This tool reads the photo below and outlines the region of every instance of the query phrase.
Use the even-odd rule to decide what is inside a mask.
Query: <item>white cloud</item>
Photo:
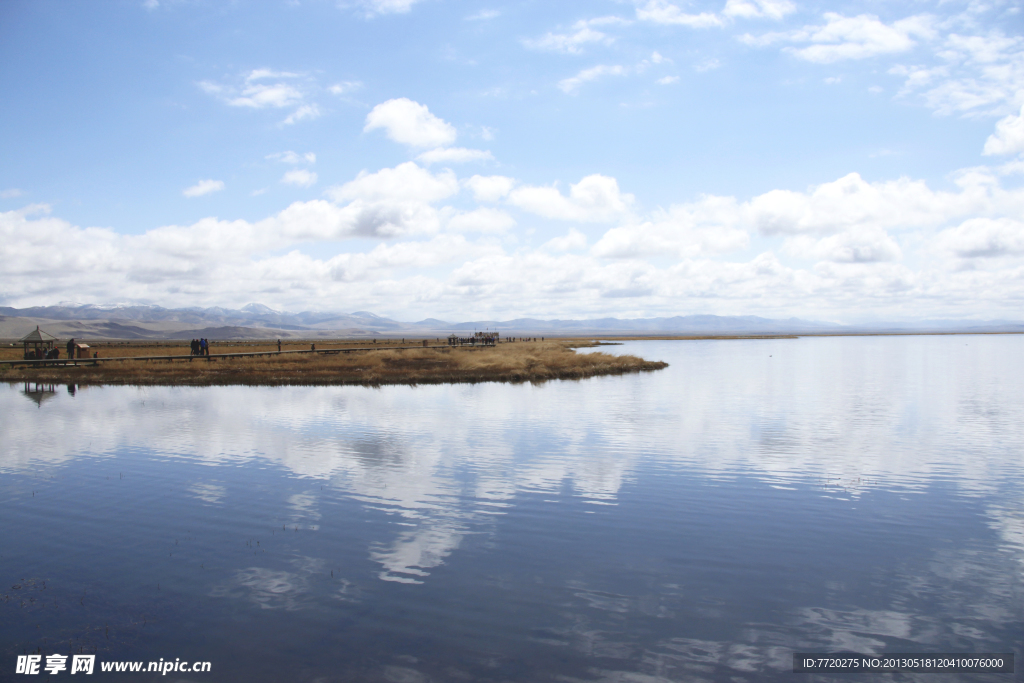
[[[299,121],[318,118],[321,114],[319,107],[313,103],[308,105],[303,105],[287,116],[282,122],[283,125],[291,125]]]
[[[870,224],[885,227],[909,227],[933,225],[951,211],[957,211],[956,204],[962,204],[961,209],[966,209],[970,202],[970,197],[933,192],[923,182],[904,179],[882,183],[869,184],[854,172],[835,181],[818,185],[806,193],[786,190],[774,190],[756,197],[749,202],[750,220],[759,231],[766,235],[809,233],[830,234],[858,225]]]
[[[284,152],[271,154],[264,157],[268,160],[277,161],[284,163],[291,164],[307,163],[312,164],[316,162],[316,155],[312,151],[301,155],[289,150]]]
[[[566,33],[554,33],[550,32],[539,38],[523,40],[523,44],[529,48],[539,50],[560,52],[568,54],[578,54],[582,52],[582,46],[588,43],[594,43],[611,44],[615,39],[606,34],[593,28],[593,26],[607,25],[611,23],[626,23],[622,19],[615,17],[602,17],[589,20],[580,20],[573,25],[571,31]]]
[[[634,200],[633,195],[621,193],[616,178],[595,174],[582,178],[579,183],[571,185],[569,196],[563,196],[556,187],[525,186],[514,189],[509,193],[507,202],[526,211],[548,218],[564,220],[587,221],[610,221],[623,216],[628,213]]]
[[[299,78],[301,74],[292,72],[280,71],[264,68],[251,70],[245,77],[246,82],[251,82],[269,79],[290,79]]]
[[[463,182],[474,193],[475,199],[479,202],[495,202],[507,196],[517,182],[513,178],[502,176],[485,176],[475,175]]]
[[[648,0],[645,4],[636,6],[636,15],[638,20],[669,25],[679,25],[697,28],[719,27],[724,25],[723,20],[714,13],[703,12],[699,14],[691,14],[683,12],[678,6],[665,0]]]
[[[370,17],[377,15],[396,14],[402,14],[410,12],[413,5],[421,0],[362,0],[361,4],[367,16]]]
[[[258,108],[273,107],[280,108],[292,106],[302,99],[301,93],[295,88],[286,84],[256,84],[243,90],[242,95],[228,100],[228,105],[235,106]]]
[[[839,263],[872,263],[898,260],[902,258],[902,251],[894,239],[884,230],[875,226],[857,226],[837,234],[822,238],[802,235],[787,238],[783,248],[786,253],[802,258]]]
[[[630,74],[644,74],[652,65],[673,64],[672,60],[654,50],[649,58],[642,59],[632,67],[627,67],[620,65],[599,65],[582,70],[572,77],[559,81],[558,86],[565,94],[576,95],[583,84],[608,76],[622,76]]]
[[[649,58],[642,60],[635,65],[634,71],[639,74],[644,73],[652,64],[656,65],[661,64],[671,64],[672,60],[663,56],[659,52],[654,51]]]
[[[15,188],[11,188],[0,191],[0,199],[7,199],[16,198],[24,195],[24,193],[21,189]]]
[[[493,208],[482,207],[472,211],[455,213],[447,220],[447,230],[458,232],[503,233],[514,227],[517,223],[511,216],[504,212]]]
[[[280,183],[303,187],[310,187],[316,183],[318,178],[317,173],[302,169],[297,169],[286,172],[281,179]]]
[[[771,33],[756,37],[749,35],[740,36],[743,42],[757,47],[780,42],[795,43],[812,43],[805,48],[785,47],[786,51],[805,61],[824,64],[851,59],[864,59],[880,55],[906,52],[915,47],[914,37],[930,39],[935,36],[934,21],[929,15],[916,15],[886,25],[877,16],[866,14],[850,17],[833,12],[826,12],[823,16],[826,21],[824,25],[806,26],[801,29],[782,33]]]
[[[720,67],[720,63],[718,59],[712,58],[705,58],[693,66],[695,71],[702,73],[716,69]]]
[[[669,85],[674,84],[679,82],[679,76],[666,76],[661,78],[657,79],[656,83],[660,85]]]
[[[746,19],[765,18],[780,20],[797,9],[795,4],[786,0],[727,0],[722,13],[725,17]]]
[[[183,190],[182,194],[186,197],[197,197],[223,190],[225,187],[224,181],[208,179],[200,181],[196,184]]]
[[[599,65],[587,69],[581,70],[576,76],[564,79],[558,83],[558,87],[564,92],[568,94],[575,94],[583,84],[608,75],[626,75],[627,69],[620,65]]]
[[[459,184],[455,174],[450,171],[444,171],[434,174],[418,166],[413,162],[406,162],[393,168],[386,168],[374,173],[363,171],[353,180],[341,186],[329,189],[327,194],[336,201],[354,200],[358,199],[371,201],[388,200],[433,203],[457,194],[459,190]]]
[[[342,81],[328,87],[328,91],[335,95],[345,95],[355,91],[361,88],[363,84],[359,81]]]
[[[1010,115],[999,121],[993,134],[988,137],[984,146],[983,155],[1002,155],[1018,153],[1024,153],[1024,106],[1023,104],[1018,115]]]
[[[253,109],[275,109],[294,108],[292,112],[282,121],[282,125],[291,125],[299,121],[317,118],[323,113],[317,104],[309,101],[311,92],[315,91],[316,87],[311,78],[304,74],[261,68],[249,71],[234,79],[234,83],[219,83],[211,81],[202,81],[197,84],[201,90],[219,99],[229,106]]]
[[[456,140],[457,134],[453,126],[431,113],[426,106],[405,98],[397,98],[379,104],[367,115],[364,132],[383,128],[390,140],[415,147],[434,147],[451,145]]]
[[[634,258],[656,256],[669,256],[677,258],[691,258],[704,255],[725,253],[745,248],[749,242],[749,234],[743,226],[744,216],[734,198],[708,196],[693,204],[672,206],[668,212],[658,212],[651,221],[614,228],[605,233],[592,250],[593,255],[603,258]]]
[[[328,199],[298,202],[260,221],[204,219],[192,224],[160,226],[132,236],[101,228],[80,228],[46,214],[45,206],[0,213],[0,281],[5,282],[5,304],[46,303],[73,286],[84,300],[107,301],[118,291],[165,305],[239,305],[258,297],[280,309],[293,309],[313,299],[331,301],[338,309],[406,310],[443,317],[445,312],[485,310],[495,314],[582,317],[588,315],[664,315],[688,309],[757,313],[774,317],[800,314],[807,305],[836,317],[866,311],[879,315],[913,309],[914,315],[1014,315],[1024,294],[1024,188],[1001,186],[1001,169],[971,168],[954,175],[954,189],[935,191],[922,181],[905,178],[869,183],[855,173],[802,190],[780,189],[747,198],[706,196],[662,210],[642,211],[610,176],[588,175],[563,193],[554,187],[520,186],[509,176],[472,176],[461,183],[452,171],[435,173],[410,162],[359,176],[326,192]],[[509,206],[555,220],[609,224],[589,238],[576,225],[535,247],[523,243]],[[297,251],[300,244],[355,239],[350,248],[375,240],[365,251],[315,258]],[[463,185],[480,202],[506,202],[489,207],[455,207],[454,199]],[[293,156],[283,151],[270,157],[285,163]]]
[[[417,156],[417,160],[429,165],[436,163],[463,163],[485,161],[493,161],[494,158],[490,151],[464,148],[437,148],[423,153]]]
[[[579,251],[585,249],[587,245],[587,238],[583,233],[575,228],[571,228],[566,235],[554,238],[548,241],[541,246],[541,250],[553,252],[560,252]]]
[[[478,12],[463,18],[467,21],[483,21],[497,18],[501,13],[500,11],[491,9],[483,9]]]
[[[1024,221],[1008,218],[991,219],[987,218],[972,218],[953,228],[943,231],[938,235],[937,244],[938,248],[949,252],[961,258],[992,258],[1024,254]]]

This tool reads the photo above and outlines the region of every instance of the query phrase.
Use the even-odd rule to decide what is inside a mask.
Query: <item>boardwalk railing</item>
[[[381,346],[273,351],[224,353],[196,356],[188,354],[177,355],[104,357],[73,359],[68,358],[58,359],[28,359],[0,361],[0,366],[19,367],[17,366],[36,367],[97,366],[102,363],[118,362],[161,361],[213,361],[224,359],[250,357],[279,356],[293,354],[309,354],[332,355],[360,351],[404,350],[430,348],[449,348],[444,344],[426,346]]]

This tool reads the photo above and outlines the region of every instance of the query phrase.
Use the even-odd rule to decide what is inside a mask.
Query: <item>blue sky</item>
[[[1020,318],[1024,293],[1024,19],[1020,2],[799,2],[787,0],[520,2],[405,0],[254,2],[133,1],[88,3],[7,1],[0,6],[0,304],[20,306],[65,302],[237,307],[255,301],[283,310],[368,310],[398,318],[631,317],[701,313],[808,317],[845,322],[901,318]]]

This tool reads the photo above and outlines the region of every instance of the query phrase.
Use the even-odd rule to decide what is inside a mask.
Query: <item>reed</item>
[[[538,382],[556,379],[577,379],[595,376],[658,370],[667,367],[666,363],[648,361],[635,356],[614,356],[603,353],[577,354],[572,347],[590,345],[563,341],[504,343],[494,347],[472,348],[433,348],[358,350],[334,354],[293,354],[234,358],[216,357],[217,347],[210,359],[114,362],[91,366],[13,368],[0,370],[0,381],[98,385],[175,385],[194,386],[217,385],[363,385],[498,382]],[[276,351],[276,345],[262,344],[265,348],[234,348],[229,351]],[[156,351],[161,347],[151,347],[129,355],[165,355]],[[333,349],[335,345],[317,343],[317,349]]]

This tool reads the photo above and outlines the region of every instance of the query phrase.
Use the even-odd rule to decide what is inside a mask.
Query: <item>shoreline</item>
[[[630,356],[615,356],[599,352],[577,354],[573,348],[597,346],[597,342],[546,341],[509,343],[480,347],[402,347],[383,344],[378,349],[352,348],[351,344],[324,345],[316,350],[289,350],[278,354],[275,343],[243,342],[216,345],[222,349],[248,344],[248,353],[215,353],[191,358],[187,353],[153,354],[133,354],[131,349],[154,348],[154,344],[94,346],[101,355],[97,363],[85,358],[76,364],[0,368],[0,381],[11,383],[70,384],[86,386],[115,385],[157,386],[281,386],[286,385],[309,386],[353,385],[372,386],[498,382],[507,383],[540,382],[655,371],[667,367],[667,363]],[[180,350],[180,343],[158,347],[162,350]]]

